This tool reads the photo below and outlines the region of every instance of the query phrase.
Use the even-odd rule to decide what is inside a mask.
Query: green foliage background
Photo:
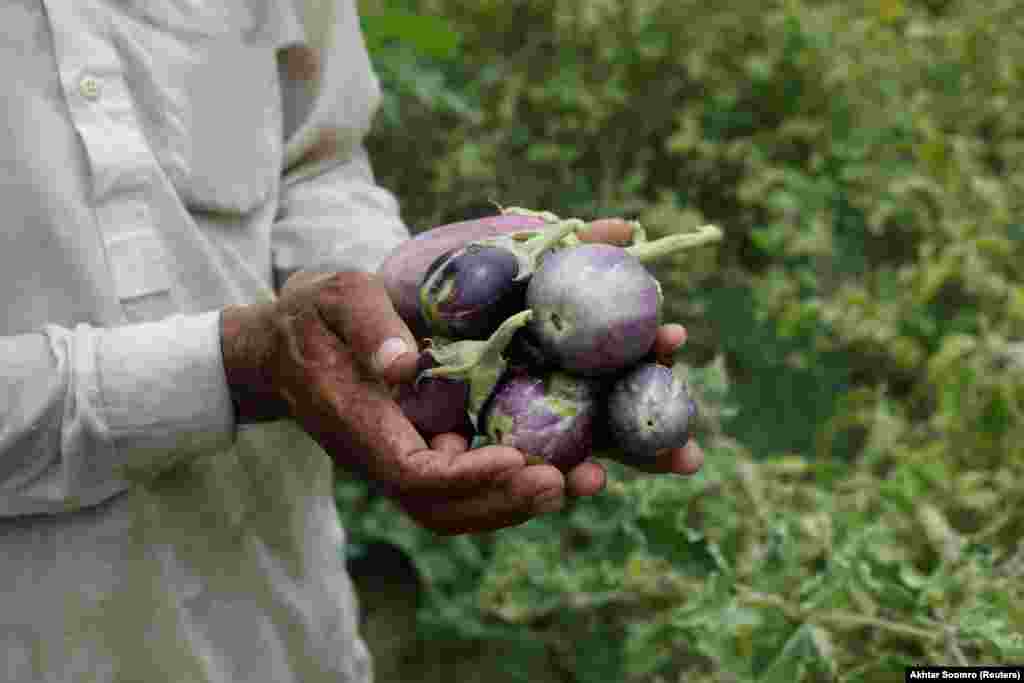
[[[1024,215],[1024,9],[1017,0],[720,0],[366,0],[361,3],[367,40],[386,95],[370,145],[379,181],[399,194],[406,221],[417,230],[494,211],[490,200],[578,217],[623,216],[642,220],[652,238],[712,221],[727,232],[723,244],[678,257],[656,272],[665,287],[668,319],[685,323],[691,335],[678,360],[694,368],[703,416],[699,437],[707,455],[704,471],[689,479],[639,476],[612,463],[608,493],[515,529],[485,537],[441,539],[420,530],[355,480],[338,481],[339,509],[354,541],[384,538],[407,550],[426,582],[416,636],[428,642],[484,642],[494,654],[492,681],[538,680],[537,661],[558,681],[898,681],[910,663],[1007,663],[1024,661]]]

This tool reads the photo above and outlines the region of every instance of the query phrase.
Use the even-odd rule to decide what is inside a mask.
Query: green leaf
[[[540,142],[532,145],[527,149],[527,160],[532,163],[542,163],[547,164],[551,163],[564,164],[569,164],[578,159],[582,152],[577,146],[547,142]]]
[[[818,626],[808,623],[803,623],[786,642],[770,665],[757,679],[759,683],[795,683],[803,680],[808,673],[819,672],[834,676],[837,668],[833,656],[833,647],[828,633]]]
[[[415,14],[411,12],[395,8],[384,8],[374,13],[362,15],[363,30],[370,48],[375,48],[388,41],[394,40],[411,47],[421,54],[441,59],[450,59],[456,57],[461,37],[450,22],[441,17]]]
[[[782,255],[787,238],[787,229],[782,224],[771,224],[751,230],[750,235],[752,242],[761,250],[770,255]]]
[[[997,391],[989,400],[985,409],[979,418],[980,427],[985,432],[996,437],[1000,437],[1006,434],[1013,424],[1013,418],[1010,406],[1010,399],[1001,391]]]

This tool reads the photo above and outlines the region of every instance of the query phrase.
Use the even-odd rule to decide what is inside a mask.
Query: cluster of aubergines
[[[639,467],[652,463],[658,450],[685,445],[696,413],[681,367],[669,368],[649,361],[661,317],[663,296],[660,284],[643,263],[722,238],[721,230],[713,226],[648,242],[641,224],[634,222],[632,242],[628,247],[581,242],[576,234],[587,225],[579,219],[564,220],[548,212],[505,207],[498,215],[441,226],[417,235],[390,256],[377,271],[399,313],[423,344],[416,383],[398,388],[396,401],[424,437],[454,431],[473,437],[473,445],[500,444],[520,449],[534,462],[546,462],[566,471],[595,454]]]

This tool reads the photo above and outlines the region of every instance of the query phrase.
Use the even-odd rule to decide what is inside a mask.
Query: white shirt
[[[0,3],[0,295],[5,312],[0,331],[0,681],[33,682],[360,682],[369,680],[369,657],[358,633],[353,592],[342,559],[344,536],[333,503],[330,459],[289,421],[240,428],[234,424],[220,353],[219,309],[272,297],[273,270],[306,267],[373,270],[408,235],[393,197],[375,184],[361,144],[380,97],[350,0],[10,0]]]

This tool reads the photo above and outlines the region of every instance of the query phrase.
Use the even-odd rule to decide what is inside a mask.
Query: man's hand
[[[559,509],[567,497],[595,495],[606,486],[606,469],[595,461],[586,461],[565,474],[549,464],[527,465],[525,454],[509,447],[491,446],[470,450],[464,435],[442,433],[427,444],[394,401],[389,387],[416,379],[417,342],[396,312],[382,284],[373,275],[357,272],[322,274],[299,272],[288,279],[277,302],[225,309],[222,315],[224,365],[240,422],[293,417],[339,465],[374,480],[419,524],[440,534],[490,531],[519,524],[537,515]],[[685,447],[663,450],[651,472],[690,475],[701,469],[704,454],[692,438]],[[579,236],[582,241],[627,245],[633,228],[618,218],[593,221]],[[672,323],[659,328],[651,359],[671,367],[673,352],[686,341],[684,327]],[[392,346],[395,339],[404,341],[405,351]]]
[[[229,308],[222,313],[222,347],[225,369],[240,421],[294,418],[321,446],[337,464],[375,481],[422,526],[442,534],[489,531],[521,523],[537,515],[561,507],[567,481],[557,469],[548,465],[527,465],[524,454],[509,447],[491,446],[468,451],[465,438],[452,434],[438,435],[428,445],[393,400],[388,385],[413,381],[416,376],[416,343],[375,276],[358,272],[327,274],[298,273],[289,278],[277,302]],[[408,351],[380,353],[395,338],[403,341]]]

